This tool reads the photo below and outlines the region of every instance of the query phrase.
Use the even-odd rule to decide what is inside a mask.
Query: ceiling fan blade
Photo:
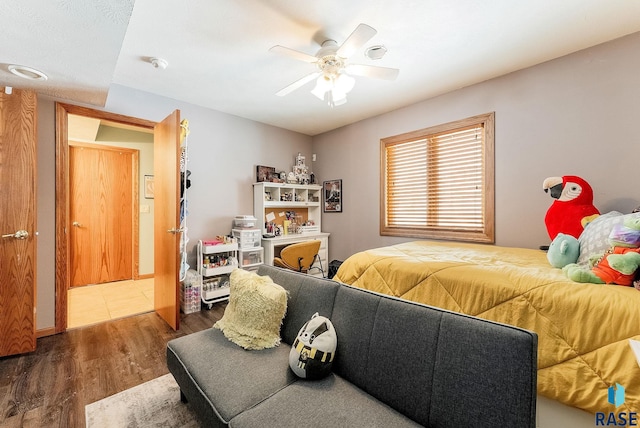
[[[282,89],[275,94],[278,96],[284,96],[303,86],[304,85],[320,76],[323,73],[319,72],[314,72],[296,81]]]
[[[366,65],[358,64],[351,64],[346,67],[347,73],[354,75],[366,77],[373,78],[388,80],[395,80],[399,73],[399,69],[375,66]]]
[[[277,45],[270,48],[268,51],[287,56],[292,57],[299,60],[311,63],[314,63],[318,61],[318,58],[312,55],[282,46]]]
[[[348,58],[361,47],[377,33],[375,29],[365,24],[360,23],[356,28],[335,53],[342,58]]]

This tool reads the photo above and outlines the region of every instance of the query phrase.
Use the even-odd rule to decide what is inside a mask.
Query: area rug
[[[199,427],[196,417],[189,407],[180,401],[180,390],[172,375],[168,374],[155,379],[116,394],[85,406],[86,428],[102,428],[127,427],[131,428],[144,427],[166,427],[195,428]]]

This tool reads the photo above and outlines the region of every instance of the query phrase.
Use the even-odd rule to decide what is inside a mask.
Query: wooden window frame
[[[390,236],[486,243],[494,243],[495,216],[494,209],[495,193],[494,140],[495,112],[484,114],[403,134],[385,138],[380,140],[380,236]],[[482,145],[482,166],[483,174],[482,181],[483,188],[482,197],[482,226],[478,228],[450,227],[435,227],[431,225],[419,226],[389,226],[388,222],[387,155],[387,147],[404,143],[410,143],[467,128],[473,126],[482,126],[484,130]]]

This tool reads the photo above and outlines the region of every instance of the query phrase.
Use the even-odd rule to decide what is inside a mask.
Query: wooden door
[[[70,287],[133,279],[133,220],[134,150],[112,147],[85,145],[71,145],[69,149],[69,183],[70,205]]]
[[[179,328],[179,273],[180,255],[179,246],[180,242],[179,193],[180,171],[180,111],[176,110],[161,122],[156,125],[154,132],[154,189],[155,195],[154,208],[154,309],[175,331]]]
[[[0,287],[0,356],[19,354],[33,351],[36,347],[35,321],[36,247],[36,109],[37,101],[35,92],[14,89],[11,95],[0,93],[0,182],[2,186],[0,200]]]

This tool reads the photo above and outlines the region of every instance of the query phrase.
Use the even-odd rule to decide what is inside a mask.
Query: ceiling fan
[[[274,46],[269,51],[292,57],[316,65],[318,70],[299,79],[277,92],[276,96],[284,96],[316,79],[316,86],[311,92],[320,99],[325,101],[332,107],[346,103],[346,94],[354,87],[355,79],[350,75],[389,80],[395,80],[399,73],[398,69],[360,64],[351,64],[347,60],[360,48],[377,33],[375,29],[365,24],[359,24],[340,47],[335,40],[324,40],[316,56],[278,45]]]

